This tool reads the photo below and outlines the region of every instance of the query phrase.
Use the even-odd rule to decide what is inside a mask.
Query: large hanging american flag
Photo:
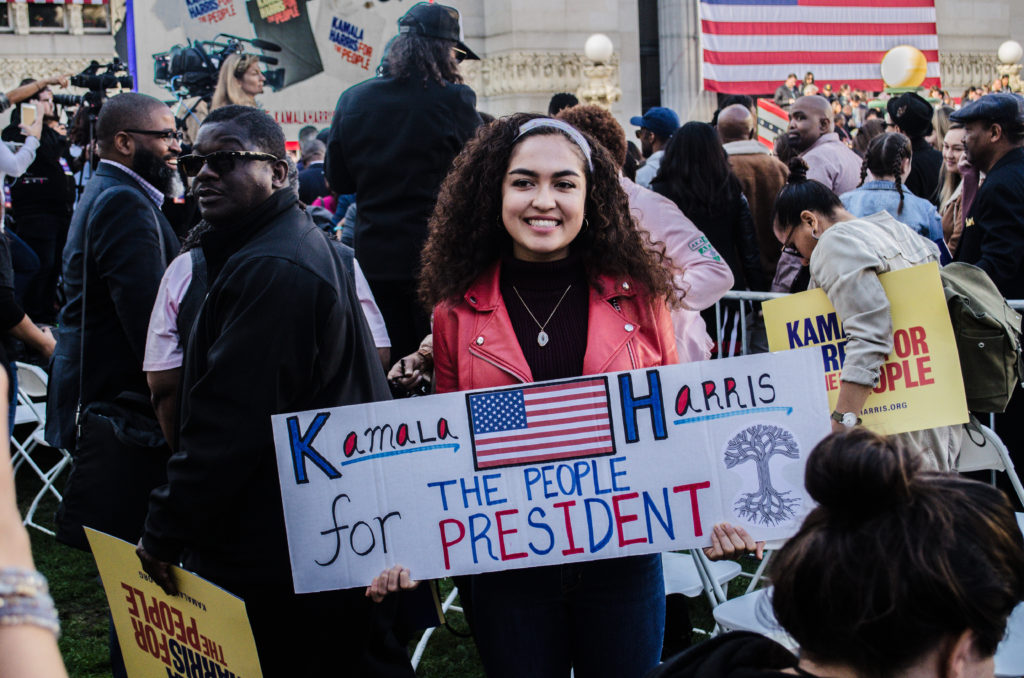
[[[922,51],[928,63],[924,88],[939,84],[938,46],[934,0],[700,0],[704,89],[721,93],[754,94],[773,93],[791,71],[802,79],[805,72],[813,71],[817,84],[831,83],[836,90],[841,83],[848,83],[855,89],[881,91],[885,86],[880,75],[880,63],[887,50],[900,45],[910,45]]]

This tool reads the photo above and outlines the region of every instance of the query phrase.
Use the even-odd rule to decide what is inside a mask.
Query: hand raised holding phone
[[[31,136],[40,139],[43,121],[43,116],[39,115],[36,106],[32,104],[21,104],[20,108],[21,120],[20,128],[26,136]]]

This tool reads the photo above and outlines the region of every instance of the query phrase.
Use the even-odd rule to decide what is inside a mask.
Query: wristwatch
[[[851,428],[862,423],[862,419],[853,412],[840,413],[838,410],[832,412],[831,417],[833,420],[840,423],[847,428]]]

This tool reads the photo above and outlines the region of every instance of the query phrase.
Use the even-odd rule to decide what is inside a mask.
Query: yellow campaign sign
[[[229,678],[262,678],[255,644],[243,600],[186,570],[173,568],[179,594],[170,597],[142,570],[134,545],[104,533],[86,528],[86,532],[104,587],[129,678],[149,678],[155,676],[170,678],[203,678],[210,676]]]
[[[963,423],[969,419],[958,354],[936,262],[878,275],[889,301],[894,333],[894,348],[882,367],[879,380],[867,400],[861,415],[865,426],[879,433],[892,434]],[[779,351],[808,346],[821,346],[825,384],[829,394],[830,409],[835,410],[846,343],[841,322],[825,293],[820,288],[764,302],[763,311],[770,350]]]

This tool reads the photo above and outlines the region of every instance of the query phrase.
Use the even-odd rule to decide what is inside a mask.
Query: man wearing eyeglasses
[[[428,315],[417,299],[416,285],[420,256],[439,188],[455,157],[480,124],[474,91],[462,82],[457,63],[465,59],[479,59],[463,42],[460,13],[454,8],[435,3],[420,2],[399,19],[399,33],[389,44],[379,76],[354,86],[342,94],[333,119],[325,163],[325,175],[332,189],[341,194],[357,193],[358,218],[354,228],[354,250],[384,317],[394,356],[405,356],[417,350],[421,339],[430,332]]]
[[[135,516],[137,521],[122,538],[141,535],[146,487],[132,498],[129,493],[140,484],[138,478],[127,476],[115,450],[108,455],[79,455],[76,422],[79,404],[84,413],[93,403],[138,402],[144,417],[149,394],[142,367],[149,315],[165,267],[181,246],[160,208],[165,198],[180,193],[176,162],[181,149],[172,111],[156,98],[136,93],[124,93],[106,100],[98,117],[96,129],[100,162],[89,181],[73,215],[63,256],[63,277],[67,301],[61,310],[48,396],[46,438],[51,445],[72,450],[75,461],[58,514],[58,540],[87,550],[81,525],[108,526],[110,513]],[[97,487],[89,478],[113,477],[126,494],[109,497],[110,482]],[[115,644],[110,649],[115,676],[124,675],[120,653]]]

